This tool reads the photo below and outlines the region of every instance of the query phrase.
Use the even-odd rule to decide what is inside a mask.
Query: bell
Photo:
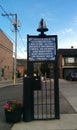
[[[48,27],[47,29],[46,24],[44,20],[42,18],[39,24],[39,28],[36,30],[42,34],[40,35],[44,35],[44,32],[48,31]]]

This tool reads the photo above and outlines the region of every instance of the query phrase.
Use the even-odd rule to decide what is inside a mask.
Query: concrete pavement
[[[14,81],[15,80],[3,80],[1,81],[0,82],[0,88],[7,87],[5,86],[10,86],[14,85]],[[16,84],[15,85],[22,84],[23,80],[22,78],[18,78],[16,81]]]
[[[56,120],[42,121],[33,121],[28,123],[24,122],[22,122],[14,124],[14,125],[11,130],[77,130],[77,114],[63,114],[62,113],[61,118],[60,120]]]
[[[69,82],[62,80],[60,80],[60,90],[65,97],[74,109],[76,112],[75,114],[61,114],[60,116],[60,120],[56,120],[40,121],[24,122],[22,121],[13,125],[14,126],[10,129],[13,130],[77,130],[77,82],[71,82],[70,86],[69,87]],[[64,85],[61,84],[64,82]]]

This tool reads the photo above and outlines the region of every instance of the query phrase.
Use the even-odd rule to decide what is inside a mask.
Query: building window
[[[65,66],[70,65],[75,65],[75,58],[73,57],[67,57],[65,58],[64,59],[64,65],[67,65]]]
[[[0,76],[4,77],[4,68],[2,68],[2,75]]]
[[[66,63],[75,63],[75,59],[72,57],[68,57],[70,58],[66,58]]]

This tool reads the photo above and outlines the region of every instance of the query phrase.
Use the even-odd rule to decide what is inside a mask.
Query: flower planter
[[[5,111],[5,118],[6,122],[15,123],[15,122],[19,122],[21,119],[22,110],[20,108],[20,110],[12,112],[9,112]]]
[[[22,108],[22,103],[19,101],[13,100],[9,100],[11,101],[7,101],[4,106],[5,114],[6,123],[7,122],[11,122],[12,123],[19,122],[21,120]]]

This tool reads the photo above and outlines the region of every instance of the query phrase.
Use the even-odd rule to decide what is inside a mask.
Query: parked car
[[[77,79],[77,72],[70,72],[66,77],[67,80],[76,81]]]

